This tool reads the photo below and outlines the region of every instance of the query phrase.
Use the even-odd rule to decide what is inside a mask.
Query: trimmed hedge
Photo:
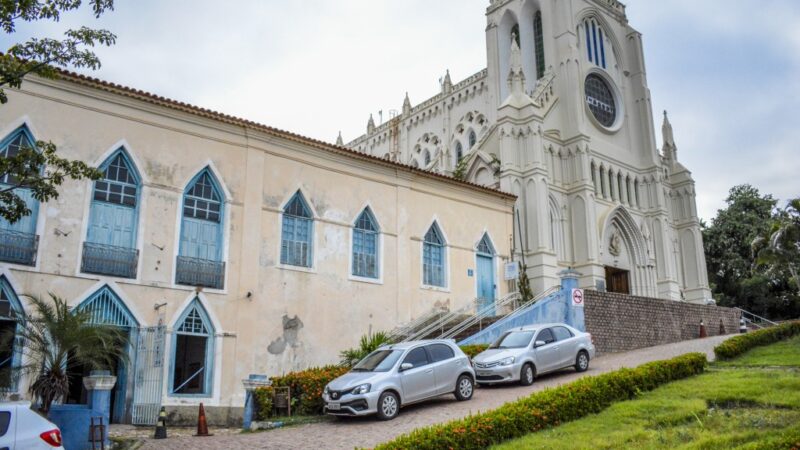
[[[261,402],[261,398],[272,397],[273,387],[289,387],[291,392],[293,414],[310,415],[322,414],[323,406],[322,393],[326,385],[331,381],[347,372],[348,368],[335,365],[313,368],[302,371],[290,373],[280,377],[271,377],[272,387],[257,388],[255,394],[258,410],[258,417],[263,420],[271,415],[272,403]]]
[[[643,391],[649,391],[665,383],[702,373],[707,362],[705,355],[700,353],[692,353],[667,360],[648,363],[633,369],[626,368],[596,376],[583,378],[571,383],[552,389],[548,389],[504,405],[497,409],[439,425],[419,429],[378,446],[375,450],[400,449],[485,449],[495,444],[599,412],[616,402],[631,399]]]
[[[714,348],[714,352],[718,360],[724,360],[731,359],[740,355],[755,347],[766,345],[800,334],[800,321],[793,321],[784,323],[773,327],[750,332],[736,336],[725,341]]]
[[[460,346],[460,349],[471,359],[488,348],[488,344],[474,344],[472,345],[468,345]]]

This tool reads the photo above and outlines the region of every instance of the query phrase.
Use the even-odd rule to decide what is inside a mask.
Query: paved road
[[[703,352],[713,359],[713,348],[729,336],[706,338],[641,349],[623,353],[604,355],[593,360],[588,371],[580,374],[571,369],[539,377],[532,386],[502,386],[477,389],[471,402],[456,402],[452,395],[429,402],[404,408],[395,420],[388,422],[381,422],[371,418],[352,418],[335,420],[256,433],[223,435],[203,438],[191,437],[177,437],[157,441],[148,438],[140,449],[198,450],[237,449],[352,449],[356,447],[371,447],[417,428],[448,421],[479,412],[494,409],[508,402],[542,389],[567,383],[586,375],[595,375],[625,367],[634,367],[650,361],[665,359],[691,352]]]

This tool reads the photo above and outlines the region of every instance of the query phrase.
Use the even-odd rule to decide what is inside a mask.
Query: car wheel
[[[523,386],[529,386],[534,383],[535,374],[535,370],[532,364],[526,362],[521,369],[520,376],[520,384]]]
[[[473,395],[474,391],[474,386],[473,381],[471,377],[467,375],[462,375],[457,379],[456,388],[454,395],[458,401],[465,401],[471,399]]]
[[[589,366],[589,357],[587,351],[580,351],[576,357],[575,368],[576,372],[583,372],[587,370]]]
[[[378,408],[377,415],[380,420],[393,420],[399,413],[400,405],[399,400],[396,394],[390,391],[388,391],[381,394],[378,401],[377,410]]]

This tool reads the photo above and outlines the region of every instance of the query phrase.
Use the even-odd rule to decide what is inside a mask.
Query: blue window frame
[[[494,256],[495,253],[494,248],[487,234],[484,234],[481,240],[478,244],[477,248],[477,252],[482,255],[489,256]]]
[[[297,191],[285,207],[282,216],[281,264],[302,267],[312,267],[313,237],[313,216],[308,205],[301,192]]]
[[[211,395],[212,390],[214,347],[214,338],[215,330],[205,309],[199,299],[195,298],[186,309],[177,322],[173,336],[171,368],[169,382],[169,391],[172,396],[194,396],[207,397]]]
[[[225,265],[222,261],[223,238],[224,197],[219,182],[208,167],[193,178],[184,193],[182,211],[181,237],[176,272],[176,283],[194,286],[201,286],[220,289],[224,286]]]
[[[82,272],[112,275],[127,278],[135,278],[138,259],[138,253],[136,249],[139,198],[141,179],[139,174],[126,151],[122,147],[111,155],[99,168],[104,174],[103,179],[95,181],[93,191],[86,242],[83,251]]]
[[[114,397],[114,407],[111,412],[113,420],[118,421],[124,420],[126,410],[129,375],[133,374],[132,366],[135,359],[133,347],[137,341],[138,331],[140,325],[123,301],[109,286],[105,285],[90,296],[78,306],[78,310],[88,311],[90,316],[89,323],[116,326],[128,336],[128,344],[126,350],[128,357],[128,361],[118,361],[113,373],[117,376],[117,382],[114,387],[112,393]]]
[[[352,275],[360,277],[377,279],[379,276],[379,230],[377,223],[371,210],[367,206],[358,217],[355,224],[353,232],[352,265]]]
[[[431,225],[424,238],[423,247],[423,284],[429,286],[446,287],[445,272],[446,261],[445,250],[445,242],[441,231],[437,223]]]
[[[19,330],[19,325],[16,320],[23,310],[15,291],[12,288],[4,276],[0,276],[0,335],[13,332],[16,337],[9,342],[3,342],[4,346],[0,347],[0,392],[13,392],[17,390],[19,374],[14,370],[21,365],[22,349],[20,340],[18,336]]]
[[[39,201],[34,198],[32,190],[23,186],[14,189],[14,193],[22,199],[30,211],[29,215],[24,216],[12,224],[4,218],[0,218],[0,260],[13,263],[34,266],[38,247],[38,237],[36,236],[37,220],[39,209]],[[0,158],[7,158],[15,156],[24,148],[35,148],[36,141],[27,127],[22,125],[0,142]],[[0,178],[0,189],[18,185],[18,180],[9,174],[3,174]]]

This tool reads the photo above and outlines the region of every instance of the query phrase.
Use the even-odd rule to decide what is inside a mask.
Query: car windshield
[[[523,331],[509,332],[500,337],[496,342],[489,347],[494,349],[523,348],[528,346],[536,330],[532,330],[530,331]]]
[[[351,370],[354,372],[385,372],[390,370],[395,364],[403,353],[401,350],[377,350],[367,356],[357,363]]]

